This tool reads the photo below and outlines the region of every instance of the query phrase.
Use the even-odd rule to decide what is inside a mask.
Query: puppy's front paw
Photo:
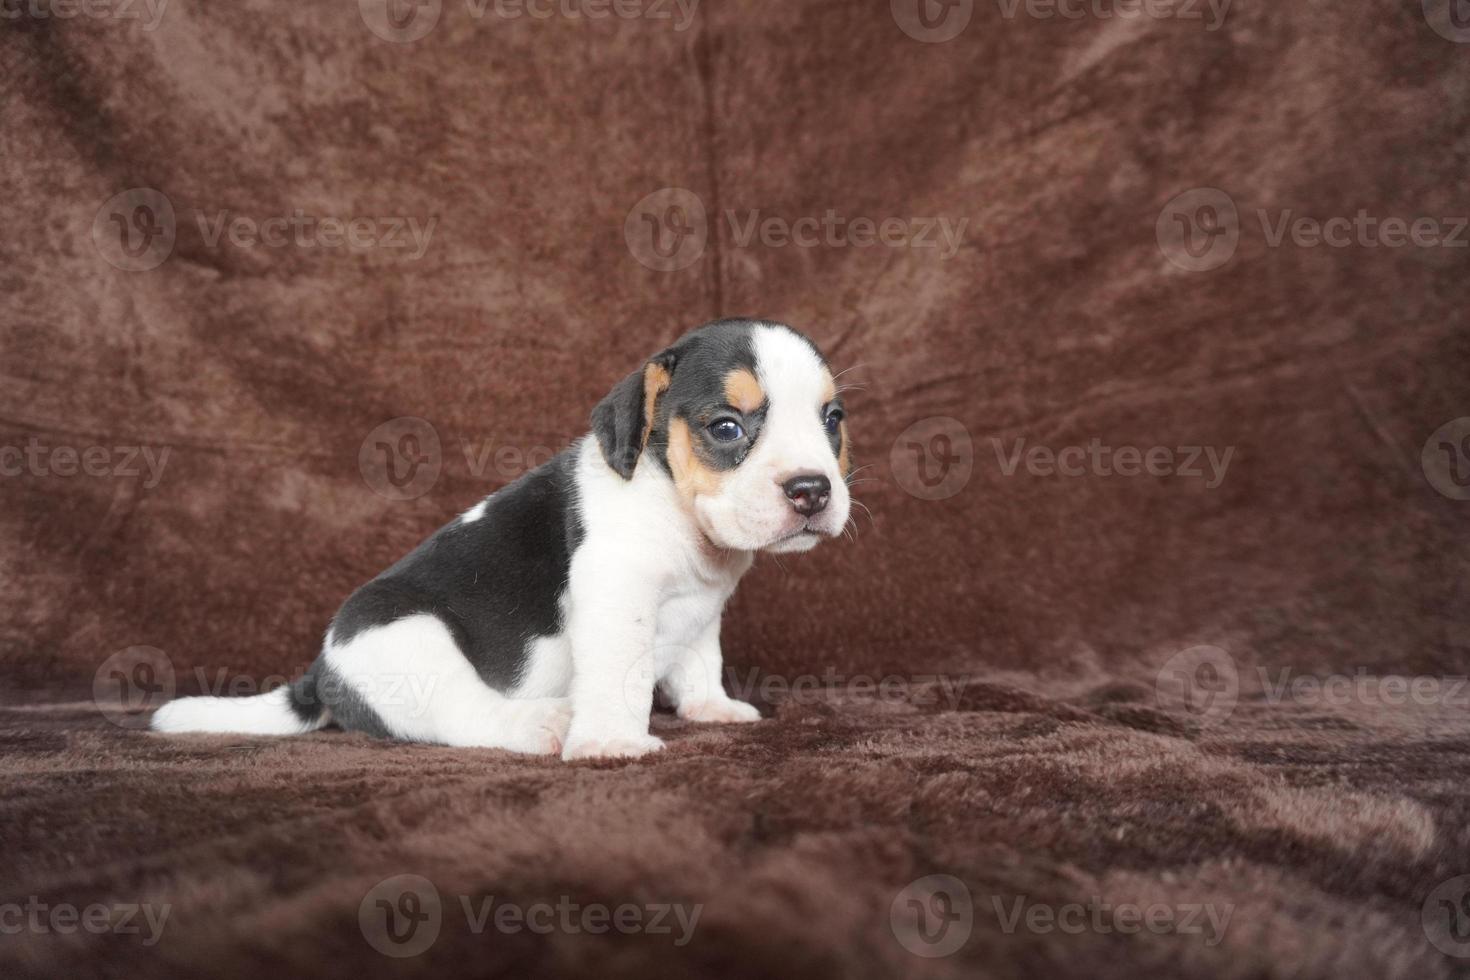
[[[681,705],[677,712],[679,718],[700,723],[749,723],[759,721],[761,717],[758,709],[747,703],[728,698],[723,700],[708,701],[690,705]]]
[[[646,735],[618,737],[604,739],[590,738],[569,738],[561,757],[565,761],[599,758],[634,758],[661,750],[664,746],[664,742],[655,736]]]

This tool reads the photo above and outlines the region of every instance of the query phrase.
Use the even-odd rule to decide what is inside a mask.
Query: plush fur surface
[[[1463,964],[1433,950],[1421,929],[1420,907],[1436,883],[1462,872],[1470,844],[1470,732],[1462,710],[1306,710],[1245,699],[1226,723],[1202,729],[1189,717],[1160,710],[1142,685],[1115,682],[1072,689],[957,679],[947,689],[896,689],[883,696],[802,697],[764,705],[771,721],[716,729],[655,716],[666,751],[640,760],[578,763],[383,741],[329,730],[291,739],[153,735],[111,726],[86,703],[8,705],[0,714],[0,827],[6,855],[0,901],[171,903],[159,942],[144,947],[141,936],[8,934],[0,944],[0,969],[6,976],[337,977],[728,975],[1136,978],[1144,976],[1429,979],[1454,976]],[[703,905],[690,942],[676,947],[670,936],[472,932],[459,898],[477,908],[492,895],[497,902],[680,902]],[[1220,936],[1041,932],[1001,927],[1019,899],[1028,907],[1083,902],[1208,905],[1229,917]],[[976,912],[968,942],[949,958],[924,960],[907,952],[890,929],[890,906],[907,883],[933,873],[953,874],[968,885]],[[359,927],[359,905],[378,882],[405,873],[432,881],[445,906],[438,938],[419,956],[391,961],[369,945]]]
[[[1217,31],[1183,20],[1005,17],[980,2],[965,33],[940,45],[907,37],[886,1],[705,2],[689,30],[620,19],[474,20],[455,2],[421,42],[394,45],[366,31],[356,2],[173,2],[155,31],[92,16],[6,19],[0,33],[0,447],[100,449],[106,476],[25,471],[0,478],[1,898],[134,901],[164,895],[179,917],[156,953],[75,935],[0,935],[7,973],[35,976],[377,975],[387,968],[356,930],[362,891],[390,873],[432,877],[445,893],[700,899],[709,906],[694,944],[680,950],[624,938],[451,935],[395,972],[429,975],[444,961],[479,975],[634,973],[673,963],[712,973],[1441,977],[1460,966],[1426,946],[1418,915],[1434,883],[1469,871],[1468,736],[1461,715],[1359,717],[1259,705],[1200,735],[1146,707],[1154,673],[1182,648],[1214,642],[1252,669],[1448,675],[1470,673],[1467,507],[1427,483],[1420,449],[1444,422],[1470,415],[1467,249],[1272,247],[1257,218],[1464,215],[1470,49],[1435,34],[1418,0],[1235,3]],[[656,723],[667,751],[628,765],[538,761],[320,732],[287,740],[152,736],[107,725],[86,702],[99,665],[135,644],[165,652],[184,694],[301,675],[343,599],[446,521],[565,447],[596,398],[690,322],[753,311],[805,327],[853,385],[858,539],[756,567],[731,603],[722,647],[738,671],[970,677],[1036,692],[977,686],[955,712],[824,703],[734,730]],[[898,888],[930,872],[962,876],[975,895],[1226,897],[1240,907],[1218,948],[1147,936],[976,933],[953,959],[921,962],[893,944],[886,916]],[[236,247],[207,238],[222,219],[267,220],[299,210],[318,217],[438,220],[426,250]],[[1013,451],[1100,445],[1234,448],[1225,479],[1006,475]],[[751,220],[824,217],[968,219],[957,249],[741,244]],[[1233,195],[1245,232],[1227,266],[1191,274],[1161,256],[1155,222],[1176,194],[1208,185]],[[156,270],[129,273],[101,261],[91,235],[103,203],[134,186],[166,192],[179,218],[174,254]],[[705,252],[682,271],[651,270],[629,254],[624,227],[642,197],[670,185],[698,194],[709,221]],[[432,424],[442,465],[421,495],[395,500],[366,483],[360,453],[377,426],[406,415]],[[911,427],[941,415],[962,424],[973,449],[967,483],[944,500],[912,493]]]

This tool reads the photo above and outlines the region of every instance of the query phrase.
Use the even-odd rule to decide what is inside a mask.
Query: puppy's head
[[[692,331],[621,382],[593,411],[593,429],[608,465],[628,480],[639,466],[656,466],[671,482],[701,531],[717,546],[736,550],[803,551],[841,532],[849,516],[849,444],[841,395],[823,356],[807,338],[785,325],[747,320],[721,320]]]

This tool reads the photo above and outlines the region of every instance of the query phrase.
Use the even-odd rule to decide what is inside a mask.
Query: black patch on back
[[[575,497],[573,452],[569,450],[488,497],[481,517],[467,525],[458,517],[347,599],[332,623],[333,644],[340,647],[365,630],[423,612],[439,617],[485,684],[502,692],[513,687],[523,674],[532,640],[562,631],[559,599],[567,587],[571,557],[584,535]],[[344,727],[353,727],[335,705],[328,705]]]

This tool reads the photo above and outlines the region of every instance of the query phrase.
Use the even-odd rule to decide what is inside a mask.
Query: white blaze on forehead
[[[780,477],[801,472],[825,473],[836,482],[836,461],[823,424],[821,410],[830,388],[830,375],[815,351],[803,338],[784,328],[761,325],[755,329],[753,342],[758,380],[768,399],[767,417],[756,445],[756,455]]]
[[[758,379],[770,402],[772,410],[790,410],[797,406],[805,413],[818,413],[828,387],[830,376],[818,355],[807,341],[787,329],[765,325],[754,328],[753,343]]]

